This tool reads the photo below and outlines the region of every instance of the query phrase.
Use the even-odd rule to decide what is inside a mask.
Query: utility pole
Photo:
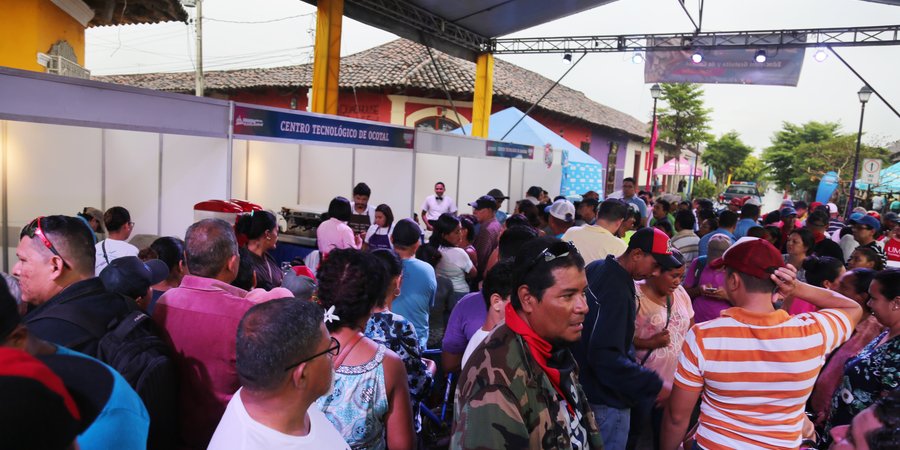
[[[199,97],[204,97],[204,91],[203,59],[202,48],[202,0],[196,0],[196,15],[195,19],[196,33],[196,56],[195,89],[195,95]]]

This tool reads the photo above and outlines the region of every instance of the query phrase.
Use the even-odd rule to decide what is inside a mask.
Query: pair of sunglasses
[[[530,271],[542,261],[545,263],[551,262],[556,259],[565,257],[571,254],[580,254],[574,244],[570,241],[560,241],[552,244],[530,260],[526,266],[525,273]]]
[[[45,216],[40,216],[28,224],[22,231],[19,238],[26,236],[32,239],[36,237],[56,256],[62,260],[65,267],[70,267],[62,256],[49,239],[44,231],[43,231],[41,223]]]

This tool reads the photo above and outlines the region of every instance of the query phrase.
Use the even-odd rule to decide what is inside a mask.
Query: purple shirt
[[[477,267],[479,275],[483,276],[490,256],[494,250],[498,247],[500,234],[502,233],[502,225],[494,218],[485,224],[481,224],[478,232],[473,243],[477,254]]]
[[[459,300],[451,312],[442,342],[442,351],[462,355],[473,334],[483,325],[487,315],[487,308],[481,292],[477,291],[466,295]]]
[[[167,290],[157,304],[152,318],[165,333],[167,341],[172,345],[179,381],[179,419],[182,441],[190,448],[202,449],[206,448],[232,396],[240,386],[236,370],[236,337],[238,324],[244,314],[254,303],[246,299],[247,292],[214,279],[188,275],[183,278],[180,287]]]
[[[720,312],[733,306],[726,300],[701,294],[693,300],[694,317],[695,323],[700,323],[720,317]],[[717,288],[724,286],[726,273],[724,270],[715,270],[708,267],[708,265],[704,267],[699,277],[699,282],[694,279],[694,272],[699,260],[694,260],[688,270],[684,282],[685,286],[698,286],[710,285]]]

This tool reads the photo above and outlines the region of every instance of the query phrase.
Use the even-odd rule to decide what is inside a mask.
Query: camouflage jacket
[[[505,325],[501,325],[491,333],[473,353],[462,371],[459,383],[459,396],[455,406],[455,421],[450,449],[572,449],[568,432],[570,413],[562,405],[563,399],[553,387],[548,377],[531,355],[522,338]],[[599,450],[603,448],[602,439],[583,391],[578,383],[576,370],[570,374],[580,400],[574,407],[586,434],[586,448]]]

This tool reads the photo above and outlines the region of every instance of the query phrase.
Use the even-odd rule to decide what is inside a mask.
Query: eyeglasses
[[[63,265],[67,267],[69,266],[65,260],[51,242],[43,231],[42,229],[41,222],[44,216],[40,216],[28,224],[22,231],[20,238],[26,236],[32,239],[34,239],[36,235],[42,242],[52,253],[63,261]]]
[[[304,359],[285,368],[285,372],[289,371],[298,366],[302,364],[325,354],[329,354],[333,357],[339,355],[341,346],[339,341],[333,337],[331,337],[331,346],[324,351],[321,352]]]
[[[565,257],[571,254],[580,254],[574,244],[570,241],[560,241],[552,244],[530,260],[526,266],[525,273],[529,272],[531,270],[540,262],[548,263],[559,258]]]

